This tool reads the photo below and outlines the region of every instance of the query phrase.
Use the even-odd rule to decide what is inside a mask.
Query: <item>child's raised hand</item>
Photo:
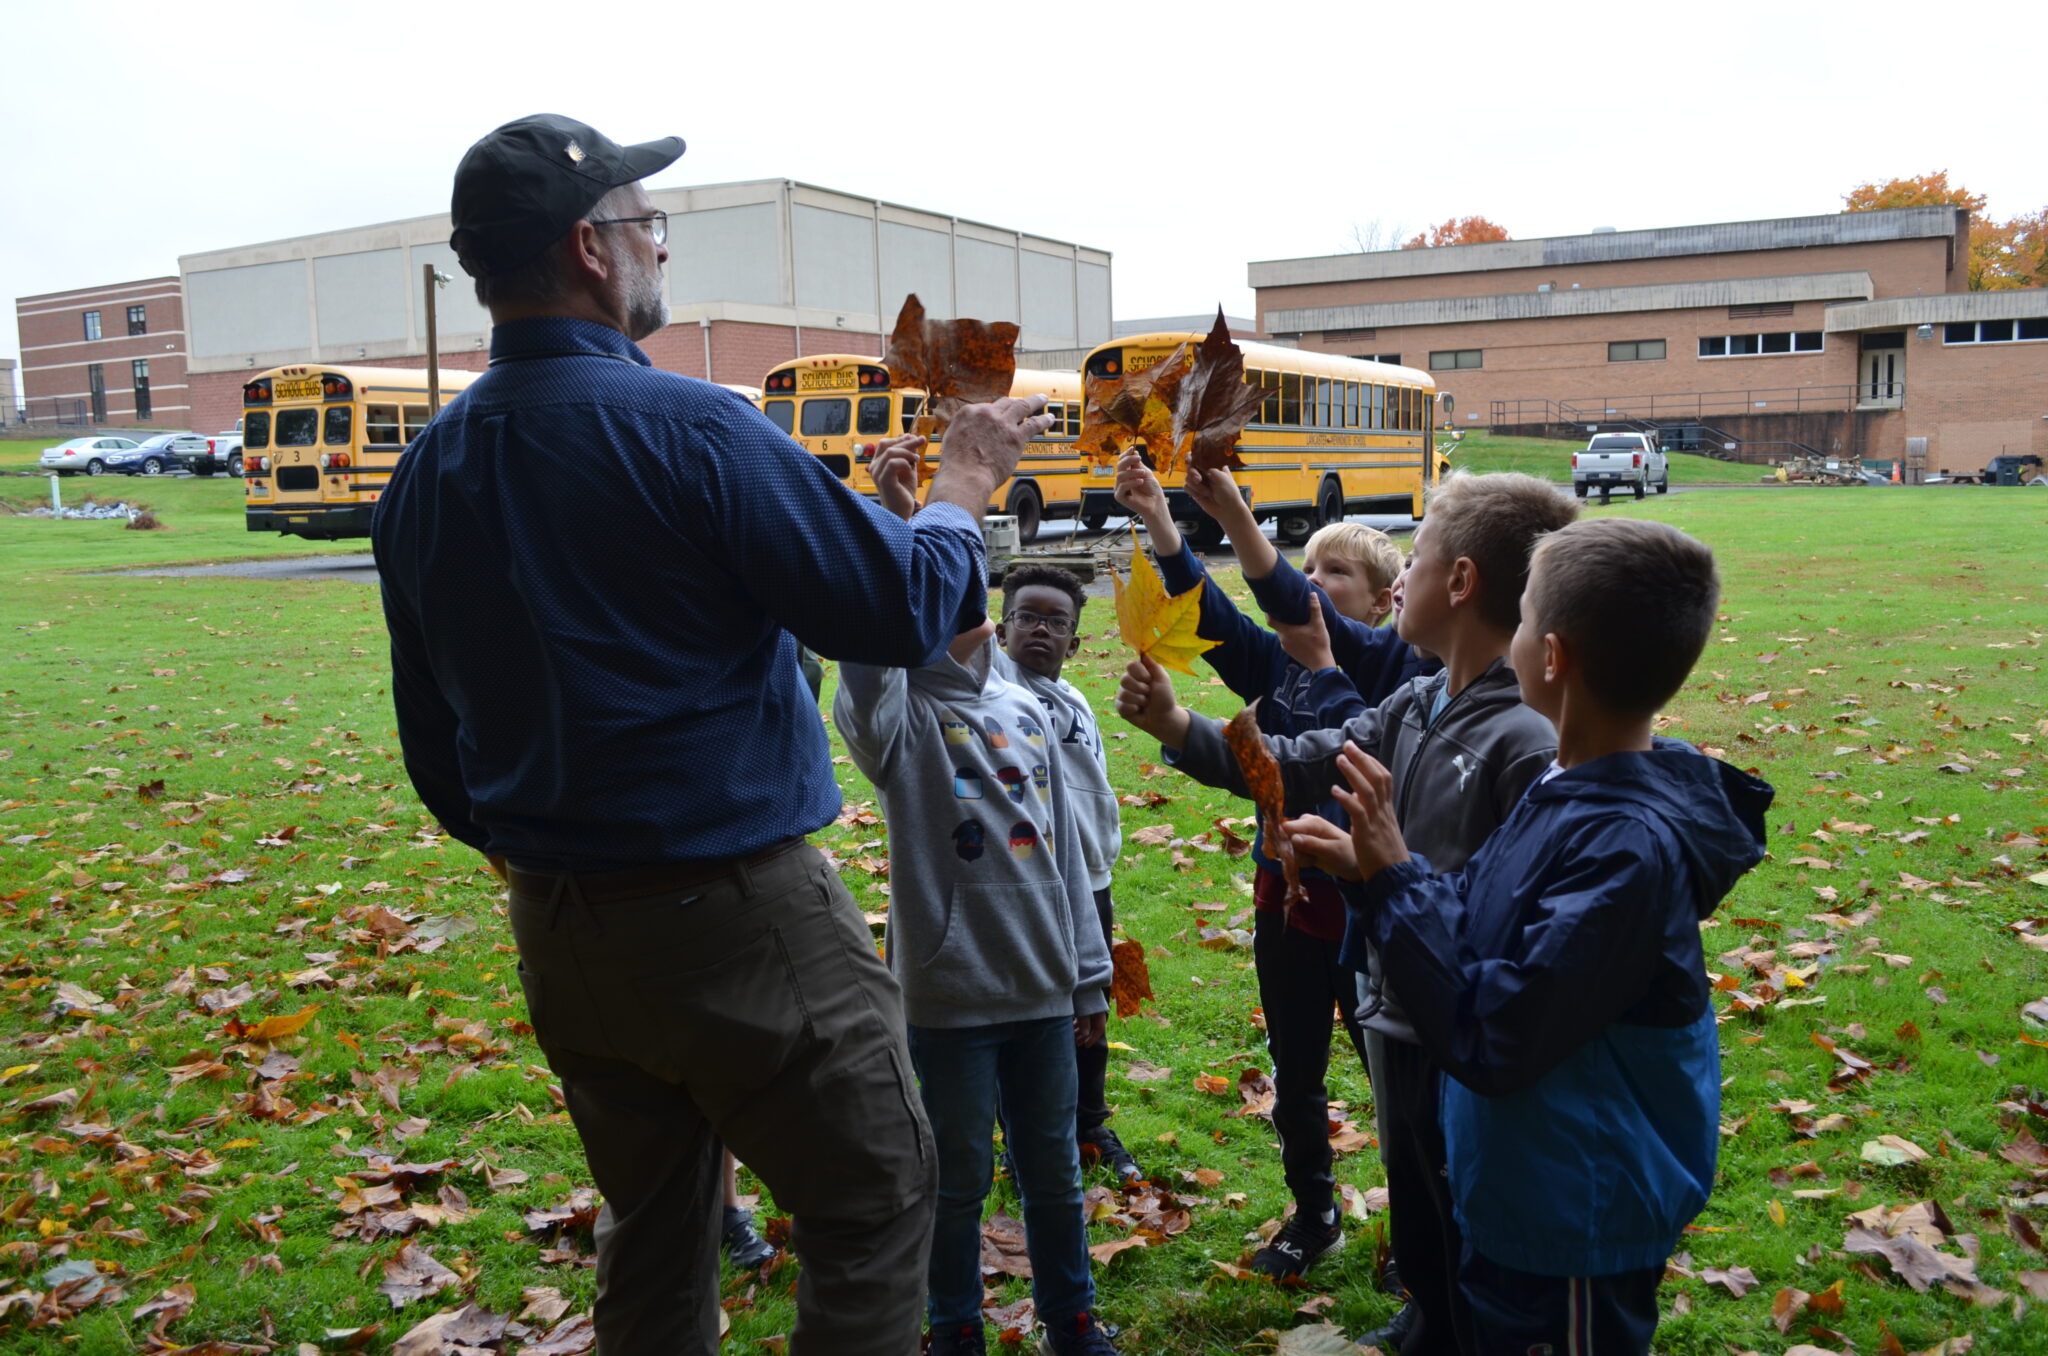
[[[1168,515],[1168,507],[1163,489],[1156,475],[1144,462],[1138,447],[1134,445],[1123,452],[1117,462],[1114,496],[1118,503],[1148,522]]]
[[[1243,500],[1229,472],[1221,468],[1204,469],[1189,465],[1184,488],[1198,506],[1219,522],[1224,522],[1228,514],[1244,509]]]
[[[1390,772],[1355,743],[1347,740],[1337,763],[1349,787],[1332,787],[1332,796],[1351,819],[1351,838],[1360,880],[1369,880],[1387,867],[1410,858],[1394,812]]]
[[[1131,661],[1120,684],[1117,699],[1118,713],[1136,727],[1173,747],[1179,747],[1185,735],[1187,719],[1178,701],[1170,679],[1159,663],[1141,654]]]
[[[1312,590],[1306,620],[1301,623],[1287,623],[1269,615],[1268,619],[1288,656],[1296,662],[1312,672],[1336,666],[1320,599]]]
[[[1300,859],[1336,878],[1354,881],[1361,879],[1351,835],[1317,814],[1283,821],[1282,829]]]
[[[885,508],[907,521],[918,511],[917,494],[919,465],[927,440],[923,435],[911,434],[884,440],[878,444],[869,464],[870,476],[876,487],[878,498]]]

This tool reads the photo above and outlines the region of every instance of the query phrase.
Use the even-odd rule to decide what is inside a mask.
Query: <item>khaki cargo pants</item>
[[[563,1093],[605,1205],[597,1227],[597,1340],[602,1356],[711,1356],[718,1349],[721,1143],[757,1174],[793,1219],[792,1246],[801,1265],[791,1356],[903,1356],[918,1350],[937,1162],[909,1063],[900,995],[850,894],[817,851],[805,844],[707,883],[644,898],[595,903],[583,900],[573,878],[557,877],[544,895],[515,884],[510,911],[532,1024]]]

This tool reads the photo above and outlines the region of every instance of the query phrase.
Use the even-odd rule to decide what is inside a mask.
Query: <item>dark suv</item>
[[[217,472],[224,471],[236,476],[242,475],[243,460],[241,434],[225,433],[202,439],[204,447],[185,450],[180,453],[179,460],[186,469],[197,476],[211,476]]]

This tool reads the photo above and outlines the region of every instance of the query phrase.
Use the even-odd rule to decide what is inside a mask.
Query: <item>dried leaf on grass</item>
[[[385,1279],[378,1288],[390,1301],[394,1310],[457,1285],[461,1281],[456,1273],[434,1259],[427,1250],[407,1241],[383,1266]]]
[[[1226,740],[1250,788],[1259,811],[1268,851],[1280,862],[1286,885],[1285,906],[1290,911],[1307,899],[1293,847],[1280,828],[1285,817],[1284,788],[1278,762],[1260,734],[1254,707],[1246,707],[1231,719],[1225,731]]]
[[[1125,644],[1170,670],[1193,675],[1192,660],[1221,643],[1198,636],[1202,592],[1209,582],[1205,579],[1183,594],[1168,596],[1161,575],[1141,549],[1132,555],[1128,584],[1112,571],[1112,585],[1120,632]]]
[[[1110,950],[1113,966],[1112,995],[1117,1016],[1122,1019],[1137,1015],[1143,1002],[1154,999],[1143,944],[1134,939],[1116,942]]]
[[[391,1356],[451,1356],[495,1345],[503,1339],[508,1322],[507,1315],[492,1313],[472,1303],[455,1310],[439,1313],[425,1320],[397,1339],[391,1350]]]

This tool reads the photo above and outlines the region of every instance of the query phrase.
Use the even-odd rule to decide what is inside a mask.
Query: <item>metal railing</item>
[[[1831,411],[1853,409],[1868,398],[1869,383],[1850,383],[1833,385],[1659,394],[1561,400],[1555,403],[1561,422],[1592,423],[1626,417],[1649,420],[1701,420],[1707,417],[1776,412]],[[1890,398],[1904,400],[1904,383],[1883,383]]]
[[[88,401],[84,399],[46,399],[27,401],[24,409],[16,413],[13,421],[16,425],[58,428],[90,428],[94,426]]]

